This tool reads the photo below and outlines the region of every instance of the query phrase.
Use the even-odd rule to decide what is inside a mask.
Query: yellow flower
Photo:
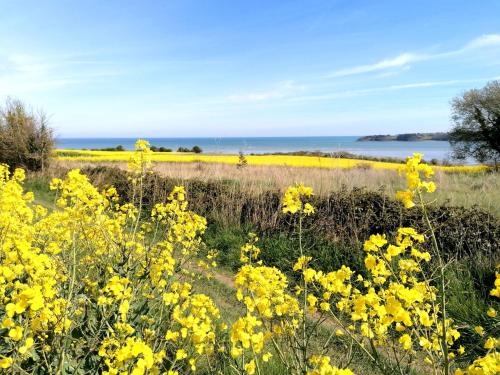
[[[302,257],[299,257],[293,267],[293,270],[296,271],[304,269],[308,262],[312,260],[312,257],[300,256]]]
[[[408,189],[396,192],[396,199],[401,201],[405,208],[409,209],[415,206],[414,199],[416,195],[424,192],[433,193],[436,189],[435,183],[431,181],[422,181],[422,174],[425,178],[429,178],[433,176],[434,172],[432,168],[426,164],[421,163],[423,155],[415,153],[412,157],[408,158],[406,164],[401,170],[406,175],[407,185]]]
[[[409,209],[415,206],[415,204],[413,201],[414,197],[414,193],[409,190],[405,190],[407,191],[400,191],[396,192],[396,199],[401,201],[406,209]]]
[[[17,341],[21,340],[23,335],[23,328],[19,326],[17,326],[15,327],[10,329],[8,335],[12,340]]]
[[[255,372],[256,367],[255,362],[256,361],[252,360],[246,364],[245,365],[244,367],[246,372],[250,375],[254,374]]]
[[[481,326],[476,326],[474,329],[476,333],[480,335],[481,336],[485,335],[484,334],[484,328]]]
[[[295,214],[296,213],[307,215],[313,214],[315,211],[314,207],[308,202],[304,203],[302,199],[309,198],[313,195],[313,188],[307,187],[300,183],[297,183],[295,186],[287,188],[284,194],[282,201],[282,212],[285,213]]]
[[[494,308],[490,307],[487,311],[487,315],[492,318],[497,316],[497,312]]]
[[[20,354],[24,354],[33,346],[34,342],[34,341],[32,337],[28,337],[25,342],[24,345],[19,348],[19,352]]]
[[[13,359],[10,357],[2,357],[4,358],[0,358],[0,368],[6,369],[12,366],[13,362]]]
[[[176,353],[176,357],[175,355],[176,360],[181,360],[187,358],[188,355],[187,355],[186,351],[182,349],[178,349]]]
[[[314,269],[308,268],[303,272],[304,280],[307,284],[308,283],[313,281],[315,276],[316,276],[316,272]]]
[[[410,350],[412,347],[412,343],[411,336],[408,334],[403,334],[399,339],[399,341],[402,345],[405,350]]]
[[[494,349],[496,346],[496,339],[491,337],[489,337],[486,341],[484,345],[484,348],[489,350],[490,349]]]
[[[268,362],[271,357],[272,359],[272,354],[269,352],[265,353],[262,357],[262,359],[264,362]]]

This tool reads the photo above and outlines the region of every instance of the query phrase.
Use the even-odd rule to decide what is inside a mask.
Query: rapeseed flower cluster
[[[99,192],[79,170],[71,170],[64,179],[54,179],[49,186],[57,192],[55,209],[50,212],[33,203],[33,194],[23,192],[24,172],[19,169],[10,174],[7,166],[0,165],[0,334],[4,343],[0,347],[0,368],[27,373],[49,373],[78,372],[112,374],[174,374],[194,371],[203,357],[214,355],[217,339],[216,335],[220,313],[210,297],[195,292],[190,281],[189,261],[200,256],[201,236],[206,228],[206,220],[189,210],[184,187],[175,187],[166,202],[157,204],[149,219],[145,221],[139,189],[150,166],[148,142],[138,140],[136,153],[130,163],[133,184],[139,188],[132,203],[121,203],[114,187]]]
[[[422,163],[423,154],[414,153],[412,157],[408,158],[406,164],[400,171],[405,174],[407,182],[407,189],[403,191],[398,191],[396,195],[397,199],[401,200],[405,207],[406,208],[411,208],[415,206],[414,200],[424,193],[433,193],[436,189],[435,182],[423,180],[431,178],[434,174],[434,170],[428,165]]]
[[[479,358],[465,370],[461,370],[453,363],[464,354],[465,348],[457,343],[461,335],[454,323],[446,314],[445,288],[440,278],[430,274],[428,264],[436,253],[440,271],[444,269],[432,228],[425,211],[427,203],[423,199],[424,193],[432,193],[437,189],[431,178],[434,172],[431,167],[421,162],[422,154],[413,154],[404,167],[408,189],[396,194],[407,209],[419,204],[429,225],[429,235],[425,236],[411,227],[402,227],[397,230],[392,241],[383,234],[372,235],[364,244],[366,273],[356,273],[345,265],[336,271],[325,272],[314,268],[314,259],[307,255],[301,240],[303,219],[316,211],[310,202],[313,190],[299,183],[285,191],[282,202],[282,213],[297,216],[300,255],[292,268],[299,278],[288,279],[278,268],[264,266],[257,260],[260,250],[254,237],[241,250],[241,260],[243,264],[235,278],[237,299],[245,306],[246,314],[233,325],[231,332],[232,354],[235,369],[241,373],[262,374],[262,366],[269,353],[265,347],[273,348],[273,353],[289,374],[352,374],[351,370],[331,365],[330,346],[334,337],[345,339],[347,357],[342,363],[351,363],[350,351],[353,345],[363,352],[383,374],[410,373],[414,363],[423,359],[424,365],[436,374],[449,374],[454,366],[457,374],[478,374],[487,375],[499,373],[500,367],[498,351],[499,339],[489,336],[483,344],[488,353],[483,357]],[[319,338],[322,327],[331,332],[323,343],[311,344]],[[491,295],[499,296],[500,272]],[[495,319],[496,311],[490,308],[486,314]]]

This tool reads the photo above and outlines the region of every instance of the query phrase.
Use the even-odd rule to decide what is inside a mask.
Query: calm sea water
[[[214,153],[235,154],[242,150],[245,154],[256,153],[286,152],[299,151],[317,151],[328,152],[345,151],[362,155],[396,157],[404,158],[415,152],[423,153],[426,160],[434,158],[441,160],[449,158],[451,149],[449,143],[444,141],[434,141],[400,142],[396,141],[382,142],[357,142],[358,136],[327,136],[323,137],[275,137],[207,138],[147,138],[152,145],[166,147],[175,150],[179,147],[186,147],[191,148],[195,145],[200,146],[205,153]],[[111,147],[121,145],[130,150],[134,149],[135,138],[61,138],[56,140],[57,147],[63,149],[93,149]]]

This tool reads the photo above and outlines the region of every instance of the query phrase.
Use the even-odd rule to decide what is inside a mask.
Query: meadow
[[[366,189],[370,191],[380,191],[391,197],[404,186],[404,181],[395,166],[401,168],[401,164],[391,164],[391,169],[376,169],[369,167],[334,168],[296,167],[277,165],[248,165],[243,168],[237,168],[236,164],[201,162],[156,162],[152,169],[159,175],[173,179],[182,184],[189,184],[190,181],[199,180],[211,181],[235,188],[226,190],[229,196],[241,196],[241,191],[255,196],[268,191],[283,191],[296,182],[307,181],[309,186],[313,187],[317,196],[325,196],[334,191],[358,189]],[[468,173],[450,173],[437,169],[435,179],[439,187],[433,196],[439,205],[445,204],[453,206],[470,207],[477,206],[500,217],[500,174],[487,171]],[[56,159],[52,169],[55,174],[59,170],[63,171],[73,168],[82,168],[102,166],[127,170],[127,161],[106,161],[63,159]]]
[[[500,275],[495,269],[499,261],[500,225],[495,197],[498,175],[492,172],[452,173],[422,164],[418,154],[399,167],[400,171],[373,167],[329,168],[256,165],[241,167],[226,163],[198,162],[193,163],[153,162],[156,157],[142,140],[126,164],[119,160],[57,160],[43,173],[10,172],[2,166],[0,184],[2,264],[0,290],[6,305],[0,312],[5,345],[0,350],[0,366],[10,373],[103,374],[296,374],[496,374],[500,368],[498,355]]]

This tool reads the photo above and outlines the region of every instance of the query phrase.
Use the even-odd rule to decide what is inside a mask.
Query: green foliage
[[[150,147],[151,151],[156,152],[172,152],[172,149],[164,147],[165,146],[156,147],[158,146],[152,146]]]
[[[191,151],[195,153],[202,153],[202,149],[199,146],[195,145],[192,149]]]
[[[195,145],[192,149],[190,149],[186,147],[182,147],[182,146],[177,149],[177,152],[191,152],[199,154],[197,153],[202,153],[203,151],[199,146]]]
[[[124,147],[121,145],[119,145],[115,147],[111,147],[96,149],[90,149],[93,151],[126,151]]]
[[[484,87],[480,89],[472,89],[455,98],[452,103],[452,117],[454,125],[450,133],[450,142],[454,149],[454,156],[458,159],[463,159],[471,157],[482,163],[487,162],[493,162],[496,164],[500,159],[500,81],[491,81]]]

